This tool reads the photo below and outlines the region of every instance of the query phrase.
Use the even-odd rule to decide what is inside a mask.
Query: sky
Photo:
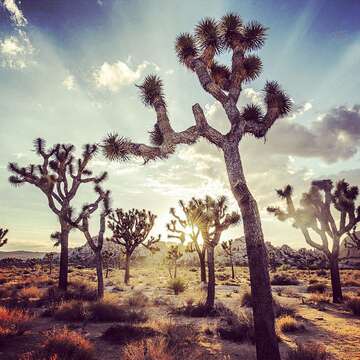
[[[49,209],[43,195],[30,185],[16,188],[9,186],[7,164],[11,161],[23,166],[37,161],[31,145],[34,138],[44,137],[49,145],[57,143],[73,143],[79,151],[84,143],[98,143],[107,133],[115,132],[139,142],[148,142],[148,133],[155,121],[154,112],[142,105],[136,86],[148,74],[155,73],[163,79],[170,118],[175,130],[183,130],[194,123],[191,106],[197,102],[202,105],[211,124],[224,133],[228,128],[228,121],[220,105],[204,92],[194,75],[178,63],[174,49],[174,40],[179,33],[192,31],[200,19],[210,16],[218,19],[230,11],[238,13],[245,21],[257,20],[268,28],[268,40],[258,54],[263,60],[263,74],[255,81],[246,85],[239,101],[239,107],[251,102],[262,104],[262,89],[266,80],[277,80],[291,97],[294,104],[292,113],[275,124],[264,141],[248,137],[243,139],[240,149],[249,186],[258,202],[266,240],[276,245],[287,244],[298,249],[305,245],[302,235],[288,223],[280,223],[266,212],[266,206],[280,204],[274,190],[288,183],[294,186],[297,199],[306,190],[313,179],[328,178],[335,180],[345,178],[354,185],[360,184],[360,92],[360,2],[356,0],[232,0],[180,1],[158,0],[147,1],[133,0],[0,0],[0,122],[1,140],[0,163],[0,227],[9,228],[9,243],[0,250],[24,250],[47,251],[54,250],[49,235],[58,229],[57,219]],[[112,206],[122,208],[147,208],[159,216],[152,234],[160,233],[167,240],[165,225],[169,218],[169,207],[176,207],[179,200],[207,194],[215,196],[226,194],[229,198],[229,209],[238,210],[230,191],[221,153],[204,140],[192,146],[180,146],[170,159],[143,165],[141,161],[133,160],[127,163],[109,162],[99,154],[91,165],[95,172],[109,171],[109,179],[104,186],[112,191]],[[76,206],[94,198],[94,191],[89,187],[81,190]],[[74,230],[70,237],[70,247],[85,243],[82,234]],[[242,236],[242,224],[223,234],[223,239]],[[228,62],[228,57],[222,56],[221,61]]]

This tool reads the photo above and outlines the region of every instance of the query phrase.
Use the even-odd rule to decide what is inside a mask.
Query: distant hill
[[[47,253],[45,252],[25,251],[0,251],[0,260],[6,258],[13,258],[24,259],[37,258],[41,258]]]

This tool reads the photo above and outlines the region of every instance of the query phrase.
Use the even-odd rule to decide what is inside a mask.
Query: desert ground
[[[195,267],[179,267],[178,272],[178,283],[169,281],[168,269],[164,266],[154,267],[134,266],[131,271],[131,283],[127,287],[123,282],[123,270],[111,269],[105,281],[105,299],[96,302],[96,275],[94,269],[70,267],[70,286],[67,294],[60,294],[56,288],[57,273],[53,270],[50,276],[48,267],[37,265],[31,268],[0,268],[0,355],[0,359],[8,360],[23,359],[40,359],[39,351],[59,346],[73,352],[72,345],[77,349],[72,359],[147,359],[143,352],[145,342],[152,359],[255,359],[255,347],[253,342],[248,270],[244,267],[236,267],[236,279],[231,279],[229,267],[216,267],[216,308],[213,313],[206,317],[201,316],[201,304],[205,295],[199,280],[199,270]],[[349,307],[350,299],[360,300],[360,270],[342,270],[341,274],[346,302],[342,304],[332,304],[328,270],[300,270],[283,268],[271,273],[273,284],[288,284],[272,286],[275,312],[277,317],[276,325],[282,357],[292,359],[288,352],[302,343],[320,347],[315,351],[326,352],[329,358],[345,360],[360,359],[360,314]],[[10,309],[19,309],[16,316],[9,316]]]

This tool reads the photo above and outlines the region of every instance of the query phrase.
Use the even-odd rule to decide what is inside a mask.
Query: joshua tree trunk
[[[126,254],[125,259],[125,267],[124,282],[127,286],[129,284],[130,278],[130,255],[128,254]]]
[[[62,223],[61,225],[61,235],[60,244],[61,248],[60,257],[59,281],[58,285],[59,289],[65,291],[67,290],[68,282],[68,245],[69,231]]]
[[[200,275],[201,281],[202,283],[206,283],[206,268],[205,253],[203,254],[199,254],[200,268]]]
[[[224,156],[231,188],[239,206],[242,215],[250,274],[251,289],[253,296],[253,310],[257,357],[258,360],[280,360],[280,356],[274,324],[274,319],[273,302],[268,267],[268,260],[257,203],[247,187],[242,167],[241,160],[237,144],[233,145],[228,143],[224,150]]]
[[[104,289],[103,270],[103,261],[101,251],[97,252],[96,251],[95,258],[96,263],[97,281],[98,284],[97,289],[98,287],[97,292],[98,299],[102,299],[104,296]]]
[[[232,272],[232,279],[235,279],[235,274],[233,260],[232,255],[230,255],[231,270]]]
[[[340,274],[339,268],[338,259],[337,257],[331,256],[329,259],[330,267],[331,281],[333,298],[333,302],[336,303],[341,303],[343,300],[341,285]]]
[[[207,252],[208,272],[208,291],[207,295],[206,306],[208,309],[212,309],[214,307],[215,299],[215,274],[214,253],[214,247],[211,246],[207,246]]]

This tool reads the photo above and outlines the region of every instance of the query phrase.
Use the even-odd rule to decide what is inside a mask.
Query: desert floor
[[[197,346],[192,353],[195,359],[255,359],[255,347],[250,340],[236,339],[225,340],[218,330],[229,316],[227,312],[214,317],[197,317],[185,316],[179,310],[201,302],[204,296],[199,280],[199,272],[197,268],[178,268],[178,277],[184,280],[187,289],[176,296],[168,287],[169,275],[165,267],[147,267],[133,266],[131,270],[131,283],[128,287],[123,284],[123,270],[110,270],[109,277],[105,279],[105,289],[107,302],[124,305],[128,309],[145,313],[147,319],[137,326],[158,329],[175,325],[190,325],[188,334],[182,335],[182,341],[189,340],[189,344]],[[48,269],[37,266],[31,269],[0,269],[0,305],[11,307],[22,307],[31,314],[31,319],[23,332],[2,337],[0,332],[0,359],[20,359],[23,354],[34,350],[40,346],[47,331],[54,329],[60,333],[65,326],[80,333],[94,345],[96,359],[106,360],[121,359],[124,344],[103,337],[103,333],[115,323],[111,321],[101,322],[71,314],[64,320],[59,320],[62,316],[56,316],[59,306],[63,306],[64,302],[75,302],[72,299],[57,301],[50,289],[56,286],[56,271],[51,276]],[[312,270],[278,270],[277,273],[299,281],[299,285],[273,285],[273,293],[275,300],[286,309],[290,309],[296,324],[293,328],[282,330],[279,324],[281,317],[277,319],[278,333],[282,355],[286,360],[287,352],[298,342],[317,342],[323,344],[328,352],[336,359],[349,360],[360,359],[360,318],[352,314],[345,304],[331,304],[328,272]],[[217,269],[216,301],[222,309],[238,315],[251,313],[251,308],[244,306],[242,299],[244,293],[248,292],[248,272],[246,268],[236,268],[236,279],[230,279],[230,269],[222,267]],[[96,285],[95,270],[71,267],[69,277],[72,285],[73,297],[79,302],[90,301]],[[360,296],[360,270],[342,270],[343,290],[346,298]],[[329,287],[324,293],[309,292],[307,288],[311,284],[325,284]],[[196,330],[196,337],[192,332]]]

